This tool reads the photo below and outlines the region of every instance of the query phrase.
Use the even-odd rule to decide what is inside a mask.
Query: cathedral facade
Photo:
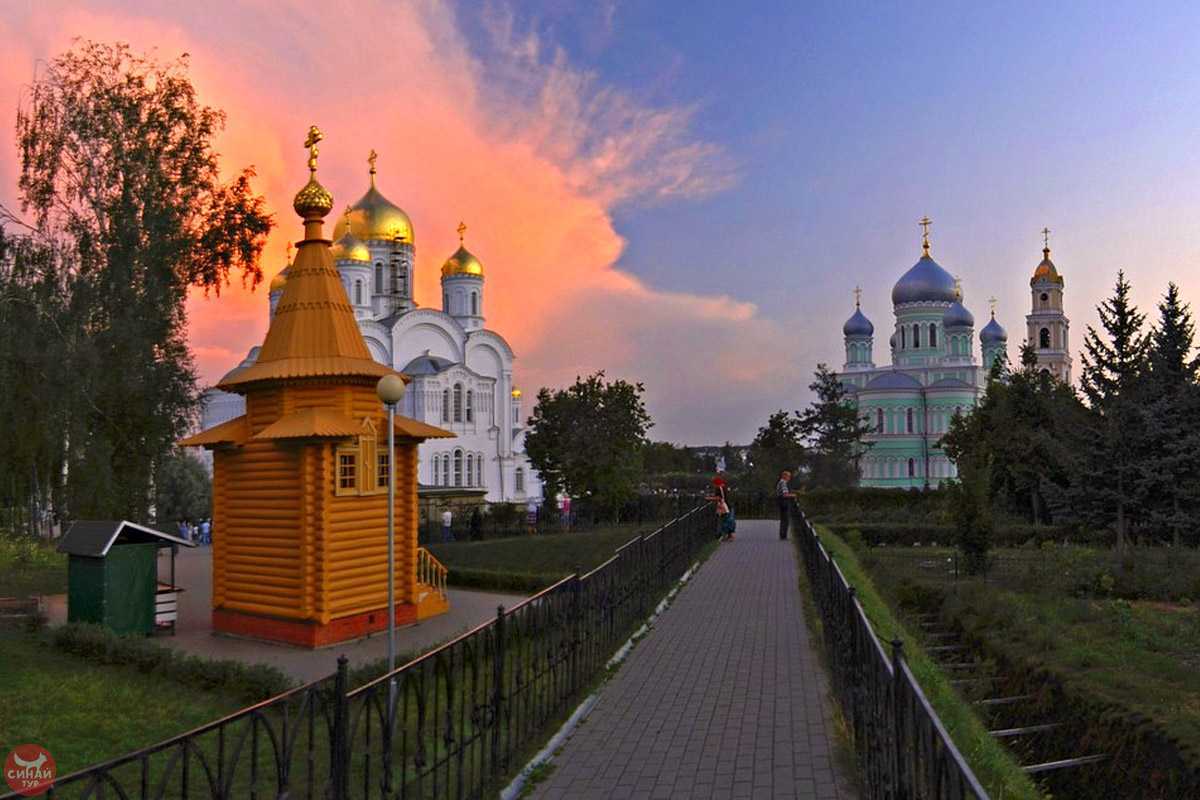
[[[843,326],[845,362],[839,378],[872,432],[864,438],[869,446],[860,461],[860,485],[871,487],[910,489],[936,488],[945,479],[956,477],[957,470],[940,445],[954,417],[973,409],[986,387],[988,374],[997,360],[1007,360],[1007,332],[996,320],[994,307],[988,321],[978,333],[980,359],[976,357],[975,317],[965,306],[961,284],[931,256],[927,217],[920,258],[892,288],[894,324],[889,340],[890,364],[874,364],[874,326],[858,306]],[[1039,367],[1065,382],[1070,382],[1069,325],[1062,307],[1063,280],[1051,260],[1048,241],[1031,280],[1032,308],[1027,320],[1028,339],[1038,357]]]
[[[466,225],[459,225],[460,246],[441,267],[442,309],[417,307],[413,295],[415,240],[412,222],[403,210],[385,198],[376,187],[375,155],[372,151],[367,192],[341,215],[333,230],[333,259],[360,331],[373,358],[412,378],[398,413],[453,432],[457,438],[421,443],[418,455],[418,481],[421,486],[485,491],[487,502],[524,502],[541,498],[541,484],[525,454],[521,394],[513,380],[514,351],[500,334],[485,327],[484,301],[485,267],[465,246]],[[202,428],[207,428],[245,413],[243,397],[210,388],[203,397]],[[287,282],[287,266],[270,282],[269,312],[272,317]],[[230,375],[254,365],[259,349],[255,347]]]

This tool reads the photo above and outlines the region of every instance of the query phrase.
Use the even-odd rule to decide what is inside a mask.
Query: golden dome
[[[337,240],[349,229],[359,240],[394,240],[397,236],[405,243],[412,244],[414,239],[411,220],[405,212],[382,195],[375,186],[375,154],[373,150],[369,159],[370,165],[370,186],[366,194],[350,207],[349,215],[341,217],[335,226],[333,236]]]
[[[283,290],[286,284],[287,280],[288,267],[284,267],[271,281],[269,287],[269,292],[272,293]]]
[[[346,260],[360,262],[370,262],[370,253],[366,245],[357,237],[348,231],[332,245],[332,256],[335,262]]]
[[[307,221],[323,219],[333,207],[333,199],[329,191],[316,180],[317,161],[319,153],[318,143],[325,137],[316,125],[312,125],[303,146],[309,149],[308,167],[310,171],[310,177],[307,183],[295,196],[293,206],[297,214]]]
[[[443,264],[441,273],[443,278],[461,275],[483,277],[484,271],[482,263],[471,253],[465,247],[463,243],[464,236],[467,229],[465,223],[460,222],[457,231],[460,237],[460,248]]]
[[[1047,247],[1043,249],[1043,259],[1036,268],[1031,281],[1031,285],[1040,281],[1047,281],[1055,283],[1062,284],[1063,280],[1050,258],[1050,249]]]

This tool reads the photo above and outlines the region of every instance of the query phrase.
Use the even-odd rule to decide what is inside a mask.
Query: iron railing
[[[988,796],[944,728],[904,658],[902,641],[892,641],[889,654],[878,638],[851,586],[821,543],[817,532],[798,507],[794,509],[793,530],[798,538],[816,606],[820,614],[830,666],[832,688],[850,729],[866,796],[872,800],[988,800]]]
[[[495,618],[360,688],[349,688],[346,658],[339,658],[337,673],[148,748],[60,777],[46,795],[50,798],[168,800],[255,798],[343,800],[377,798],[478,798],[495,785],[598,678],[614,652],[713,538],[711,505],[703,505],[681,515],[649,535],[638,535],[590,573],[578,571],[509,609],[499,607]],[[5,794],[0,800],[16,800],[17,794]]]

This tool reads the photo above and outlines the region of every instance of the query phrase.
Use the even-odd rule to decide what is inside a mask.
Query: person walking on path
[[[451,511],[447,508],[442,515],[442,538],[443,542],[450,542],[454,540],[452,529],[453,516]]]
[[[712,494],[706,497],[707,501],[714,502],[718,520],[718,532],[720,541],[730,541],[735,538],[736,522],[732,509],[728,503],[727,483],[720,469],[712,482]]]
[[[782,470],[776,489],[776,494],[780,520],[779,537],[782,541],[787,538],[789,526],[791,501],[793,497],[789,483],[793,474],[788,470]]]

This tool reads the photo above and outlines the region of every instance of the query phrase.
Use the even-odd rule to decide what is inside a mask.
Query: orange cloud
[[[381,1],[323,4],[262,1],[212,7],[99,2],[84,10],[66,2],[43,2],[0,24],[5,50],[0,60],[0,91],[12,98],[32,73],[34,59],[53,57],[79,35],[100,40],[123,40],[167,58],[187,51],[202,99],[228,112],[228,125],[218,144],[230,173],[252,163],[278,222],[262,266],[267,280],[282,267],[285,242],[300,235],[290,198],[304,181],[303,135],[312,122],[326,131],[319,174],[340,208],[366,191],[366,152],[379,151],[379,189],[411,215],[416,231],[418,302],[437,305],[439,264],[457,247],[456,224],[468,222],[468,244],[487,268],[486,309],[489,325],[507,337],[518,354],[518,378],[530,389],[598,368],[646,382],[659,435],[705,439],[745,432],[743,420],[720,425],[712,412],[734,413],[732,405],[711,401],[710,396],[780,388],[779,370],[788,363],[786,337],[751,306],[732,299],[656,291],[616,266],[625,243],[612,226],[610,211],[619,202],[666,202],[718,192],[735,180],[736,170],[720,149],[689,134],[690,108],[648,108],[571,65],[565,55],[512,28],[511,17],[495,13],[488,22],[495,46],[486,63],[474,57],[448,6],[432,2],[394,4]],[[252,292],[236,283],[216,297],[189,300],[190,337],[204,380],[214,381],[263,338],[267,312],[265,285]],[[0,160],[5,193],[15,181],[14,154],[8,144]]]

